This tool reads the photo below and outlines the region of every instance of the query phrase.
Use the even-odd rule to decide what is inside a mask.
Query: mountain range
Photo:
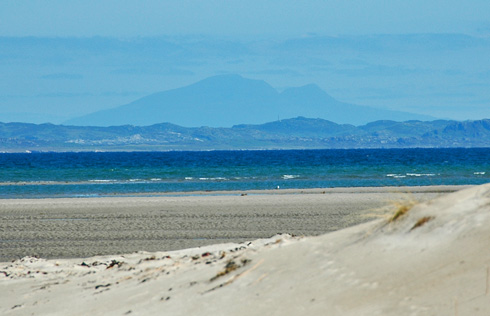
[[[222,128],[202,127],[188,128],[168,123],[162,123],[149,126],[139,126],[127,125],[107,127],[81,126],[70,126],[47,124],[13,123],[0,123],[0,151],[7,152],[40,151],[88,151],[107,150],[114,151],[153,150],[157,151],[178,150],[246,150],[279,149],[377,148],[444,147],[490,147],[490,119],[463,122],[443,120],[427,121],[411,121],[399,122],[387,120],[376,121],[363,125],[338,124],[327,120],[298,117],[292,119],[280,120],[258,125],[248,124],[236,125],[230,128]]]
[[[329,95],[319,87],[313,84],[287,89],[280,93],[264,81],[244,78],[238,75],[219,75],[210,77],[185,87],[155,93],[118,107],[100,111],[66,121],[65,124],[83,126],[103,126],[132,125],[145,126],[165,122],[169,122],[188,127],[204,126],[215,127],[229,127],[240,123],[257,124],[264,123],[282,118],[290,118],[300,116],[325,119],[339,123],[359,125],[378,120],[392,120],[396,121],[419,120],[431,120],[433,117],[405,112],[388,110],[340,102]]]

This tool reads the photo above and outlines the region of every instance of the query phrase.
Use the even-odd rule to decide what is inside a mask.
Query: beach
[[[158,196],[126,196],[91,198],[25,199],[0,199],[0,262],[21,258],[25,256],[37,256],[43,258],[70,258],[131,253],[138,251],[167,251],[228,242],[240,242],[273,236],[278,233],[286,233],[299,236],[314,236],[351,226],[371,220],[380,214],[372,213],[374,209],[395,207],[396,202],[407,200],[425,201],[449,192],[461,189],[466,186],[426,186],[422,187],[380,187],[274,190],[252,191],[228,191],[173,193],[163,193]]]
[[[278,315],[488,315],[490,311],[490,254],[488,247],[490,240],[490,184],[460,188],[437,187],[411,188],[404,193],[412,196],[389,210],[380,212],[383,216],[363,223],[316,236],[296,236],[281,234],[245,242],[229,242],[173,251],[139,252],[79,258],[47,260],[43,258],[27,257],[11,262],[0,263],[0,315]],[[341,204],[355,196],[363,203],[375,198],[400,196],[380,188],[367,188],[361,193],[355,189],[337,189],[333,192],[315,192],[269,194],[259,195],[254,203],[237,203],[238,199],[252,196],[202,196],[170,197],[190,204],[210,198],[208,205],[227,205],[225,197],[235,201],[232,205],[293,204],[297,197],[304,202],[309,198],[317,203],[335,200]],[[131,198],[120,204],[110,199],[99,201],[101,211],[111,205],[113,209],[131,207]],[[77,205],[79,211],[96,206],[88,199],[83,203],[72,201],[71,206]],[[40,201],[31,201],[30,210],[39,209]],[[429,201],[414,204],[413,196]],[[61,201],[46,201],[47,205],[60,205]],[[26,209],[29,201],[21,201],[21,208]],[[369,214],[358,210],[356,215]],[[260,200],[265,197],[270,204]],[[346,193],[345,200],[339,197]]]

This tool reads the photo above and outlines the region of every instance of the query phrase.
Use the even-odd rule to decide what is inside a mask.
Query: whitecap
[[[395,174],[386,174],[387,177],[398,178],[405,178],[406,176],[407,175]]]
[[[223,181],[228,180],[227,178],[223,177],[215,177],[209,178],[205,177],[201,177],[200,179],[199,177],[199,180],[204,181]]]
[[[421,177],[422,176],[435,176],[435,174],[429,173],[424,174],[412,173],[406,173],[407,176]]]
[[[484,175],[487,173],[485,172],[475,172],[472,174],[477,175]]]
[[[395,174],[386,174],[387,177],[398,178],[405,178],[406,176],[407,175]]]
[[[90,182],[103,183],[114,182],[118,180],[110,179],[95,179],[91,180],[87,180]]]
[[[300,176],[298,175],[283,175],[282,178],[283,179],[285,180],[297,178]]]

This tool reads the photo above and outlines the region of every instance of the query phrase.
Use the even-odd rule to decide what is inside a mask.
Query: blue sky
[[[476,119],[490,116],[490,60],[490,1],[380,1],[376,0],[354,1],[152,1],[45,1],[1,0],[0,5],[0,121],[61,122],[73,117],[124,104],[151,93],[179,87],[216,74],[237,73],[249,78],[265,80],[278,90],[314,82],[334,97],[342,101],[383,108],[408,111],[454,119]]]
[[[155,0],[138,1],[130,0],[120,1],[66,0],[2,0],[0,4],[0,35],[5,36],[149,36],[195,34],[236,36],[262,36],[266,35],[283,36],[296,36],[308,33],[318,33],[324,35],[366,34],[381,33],[490,33],[490,2],[485,0],[474,1],[446,0],[389,0],[348,0],[344,1],[312,0],[308,1],[286,0],[269,1],[259,0],[238,1],[234,0],[208,0],[204,1],[188,0],[167,1]]]

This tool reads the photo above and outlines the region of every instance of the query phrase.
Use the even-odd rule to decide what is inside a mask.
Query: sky
[[[294,0],[250,0],[246,1],[226,0],[208,0],[204,1],[188,0],[165,1],[159,0],[136,1],[132,0],[119,1],[81,0],[1,0],[0,5],[0,36],[114,36],[119,37],[197,34],[235,36],[296,36],[308,33],[318,33],[326,35],[397,33],[490,33],[490,2],[483,0],[476,1],[444,0],[389,0],[347,0],[343,1],[315,0],[298,1]]]
[[[186,85],[213,75],[225,73],[237,73],[249,78],[264,80],[280,91],[285,88],[314,83],[339,100],[362,105],[413,112],[451,119],[476,119],[490,117],[490,93],[488,87],[490,76],[490,1],[420,0],[308,1],[236,1],[196,0],[164,1],[108,1],[0,0],[0,121],[50,122],[57,123],[98,110],[119,106],[149,94]]]

